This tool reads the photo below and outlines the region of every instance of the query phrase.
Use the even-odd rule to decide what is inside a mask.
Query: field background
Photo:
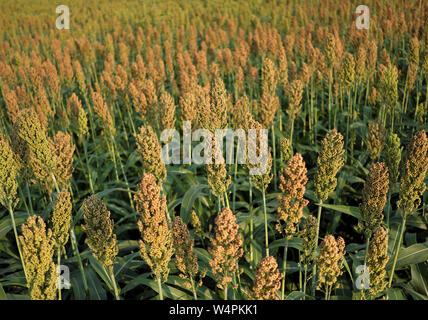
[[[61,263],[70,267],[71,290],[62,290],[62,299],[113,299],[116,285],[121,299],[159,299],[159,288],[150,268],[140,255],[138,242],[141,238],[138,228],[134,197],[147,166],[144,161],[151,156],[155,167],[157,156],[139,153],[136,136],[140,127],[151,125],[158,138],[163,128],[176,128],[181,134],[182,120],[191,120],[195,128],[207,121],[198,103],[190,104],[194,86],[204,87],[213,96],[213,83],[219,79],[224,83],[227,128],[241,128],[250,116],[268,130],[272,157],[272,178],[264,194],[250,182],[246,165],[226,165],[225,169],[231,180],[224,196],[214,196],[205,165],[168,165],[166,177],[161,187],[167,202],[168,221],[179,215],[190,230],[200,271],[195,277],[196,282],[206,273],[196,291],[197,299],[224,299],[225,291],[217,287],[210,263],[210,238],[214,237],[215,220],[221,209],[229,205],[235,216],[242,239],[243,254],[228,291],[228,299],[247,299],[252,290],[256,267],[265,256],[265,227],[268,222],[270,255],[275,257],[282,275],[285,238],[275,229],[281,169],[286,165],[281,150],[283,138],[292,139],[292,154],[301,153],[306,164],[308,181],[304,198],[310,201],[303,211],[303,219],[318,212],[314,181],[321,142],[330,129],[337,129],[344,138],[345,163],[337,175],[337,186],[324,203],[320,228],[320,241],[328,234],[343,237],[346,244],[343,270],[329,299],[361,299],[361,293],[355,286],[357,266],[364,263],[366,240],[356,229],[359,222],[363,188],[372,163],[386,160],[384,137],[393,132],[400,138],[404,153],[416,133],[427,129],[428,111],[428,1],[367,1],[370,12],[370,30],[357,30],[355,26],[357,1],[125,1],[16,1],[0,2],[0,132],[11,139],[15,120],[22,109],[34,109],[49,138],[53,140],[59,130],[69,136],[72,153],[72,175],[64,185],[72,199],[72,237],[65,246]],[[392,285],[371,299],[428,299],[428,192],[423,192],[421,203],[407,220]],[[82,203],[91,193],[101,198],[111,213],[119,250],[114,263],[114,281],[94,256],[86,241]],[[0,299],[30,299],[16,243],[8,206],[0,206]],[[58,193],[50,182],[37,180],[32,171],[21,170],[16,204],[13,210],[18,233],[30,215],[39,215],[51,228],[51,217]],[[304,245],[297,231],[288,242],[285,287],[286,299],[303,299],[302,288],[303,265],[298,262]],[[389,213],[389,221],[382,221],[388,235],[388,256],[393,257],[402,219],[398,205],[400,181],[391,184],[384,214]],[[194,299],[192,289],[179,272],[174,254],[168,265],[168,278],[162,285],[163,297],[173,299]],[[70,7],[70,30],[57,30],[55,7],[62,4]],[[73,93],[87,116],[88,133],[83,134],[73,115]],[[325,299],[324,290],[313,290],[309,280],[306,299]],[[302,85],[302,99],[293,106],[295,86]],[[85,284],[74,244],[77,244],[87,288]],[[195,228],[192,210],[200,220],[201,228]],[[385,267],[388,281],[392,265],[391,258]],[[157,153],[152,144],[146,149]],[[278,99],[277,105],[267,98]]]

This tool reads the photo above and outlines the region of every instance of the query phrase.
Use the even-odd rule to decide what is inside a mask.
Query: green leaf
[[[90,298],[93,300],[105,300],[107,299],[106,292],[103,287],[102,284],[99,279],[95,273],[92,268],[87,268],[86,273]]]
[[[12,231],[12,223],[10,215],[3,217],[0,221],[0,238],[3,238],[11,229]],[[18,226],[25,222],[27,215],[25,212],[16,212],[14,213],[15,221],[16,225]]]
[[[306,296],[303,292],[299,291],[294,291],[292,292],[286,296],[285,300],[300,300],[304,297]]]
[[[412,278],[411,283],[416,290],[426,296],[428,296],[428,267],[427,263],[421,263],[417,264],[411,265],[411,274]]]
[[[418,300],[428,300],[428,296],[422,294],[413,289],[410,285],[406,284],[402,283],[404,284],[399,284],[408,294],[412,296],[413,299]]]
[[[0,300],[7,300],[7,296],[4,290],[2,285],[1,284],[0,282]]]
[[[193,208],[193,205],[196,199],[200,197],[206,196],[206,194],[202,192],[203,190],[207,188],[207,185],[195,185],[190,188],[185,194],[183,198],[181,207],[180,216],[186,224],[190,222],[190,215]]]
[[[405,295],[402,290],[403,289],[395,288],[389,288],[386,290],[386,294],[388,298],[388,300],[407,300],[406,296]]]
[[[120,292],[125,293],[135,288],[140,285],[144,285],[149,287],[153,289],[157,288],[157,284],[154,280],[147,278],[152,274],[150,273],[145,273],[143,274],[138,276],[129,282]]]
[[[406,248],[401,248],[399,252],[396,267],[398,269],[403,267],[409,265],[420,263],[428,260],[428,242],[424,242],[426,243],[421,243],[412,245]],[[388,270],[392,268],[392,261],[390,260],[387,266]]]
[[[289,240],[288,241],[288,247],[290,248],[294,248],[299,250],[303,250],[303,240],[300,238],[296,238],[296,237]],[[279,239],[274,241],[269,244],[269,249],[272,249],[285,246],[285,240],[283,239]]]
[[[361,219],[360,211],[358,207],[349,206],[341,205],[324,204],[320,204],[322,207],[336,211],[352,216],[359,220]]]
[[[91,255],[88,257],[92,267],[96,272],[108,286],[109,290],[113,291],[113,285],[111,280],[110,275],[107,274],[106,270],[101,263],[97,260]]]

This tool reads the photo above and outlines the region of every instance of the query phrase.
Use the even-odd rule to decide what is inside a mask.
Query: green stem
[[[406,220],[407,216],[405,211],[401,226],[401,229],[397,246],[395,250],[393,263],[391,272],[388,286],[389,288],[391,287],[395,269],[397,261],[398,256],[403,238],[405,228],[406,224]]]
[[[195,290],[195,285],[194,281],[192,277],[190,277],[191,285],[192,285],[192,289],[195,301],[196,300],[198,300],[197,297],[196,288]]]
[[[266,252],[266,256],[269,256],[268,238],[268,229],[267,218],[266,203],[265,190],[264,188],[262,193],[263,197],[263,203],[264,215],[265,233],[265,242]]]
[[[387,206],[386,222],[388,229],[389,232],[389,224],[391,208],[391,189],[388,190],[387,200],[388,208]]]
[[[117,146],[113,137],[111,137],[113,149],[116,154],[117,151],[117,157],[122,173],[125,183],[127,187],[127,191],[131,206],[134,210],[136,210],[135,209],[133,201],[129,184],[124,168],[122,164],[121,158],[119,153],[118,150]],[[116,145],[116,149],[115,147]]]
[[[226,207],[229,208],[231,208],[229,206],[229,202],[227,192],[225,192],[224,197],[225,197]]]
[[[30,213],[33,214],[34,214],[33,208],[32,205],[32,198],[28,182],[27,180],[26,185],[26,189],[29,202],[30,209]]]
[[[276,163],[276,145],[275,132],[274,125],[272,125],[271,130],[272,130],[272,134],[273,150],[272,149],[273,155],[273,161],[274,179],[274,187],[276,190],[277,180]]]
[[[322,210],[322,206],[321,206],[323,202],[324,201],[320,200],[318,208],[317,225],[316,238],[315,236],[316,242],[316,248],[318,248],[319,231],[320,227],[321,218]],[[312,277],[312,294],[315,295],[316,281],[316,272],[317,266],[315,261],[314,263]]]
[[[306,294],[307,277],[307,264],[305,264],[304,267],[304,277],[303,288],[303,292],[305,296],[304,295],[303,300],[305,300]]]
[[[116,300],[120,300],[119,292],[115,278],[113,267],[112,265],[110,273],[111,280],[113,287],[115,298]]]
[[[88,287],[86,276],[84,271],[82,262],[78,248],[76,239],[74,231],[74,227],[73,226],[70,230],[70,239],[71,237],[72,248],[76,257],[77,257],[79,268],[82,276],[83,286],[84,284],[84,289],[87,295],[88,295],[89,292]]]
[[[253,244],[252,244],[254,237],[254,223],[253,219],[252,200],[252,186],[251,179],[249,179],[250,188],[249,191],[249,202],[250,222],[250,263],[253,268],[254,266],[253,248]]]
[[[8,207],[11,217],[12,225],[15,237],[16,242],[18,249],[19,254],[23,268],[24,274],[26,279],[28,280],[27,275],[26,268],[24,260],[22,253],[21,245],[20,244],[15,221],[14,214],[11,203],[10,204],[9,202]]]
[[[57,268],[60,268],[61,262],[61,246],[58,246],[57,251]],[[62,300],[61,295],[61,283],[58,283],[57,281],[58,287],[58,300]],[[59,276],[58,274],[57,276]]]
[[[94,193],[94,190],[92,178],[89,161],[88,158],[87,147],[87,143],[85,139],[84,138],[83,143],[84,151],[86,164],[88,172],[89,182],[90,188],[92,193]]]
[[[21,186],[19,186],[18,189],[20,196],[20,197],[23,201],[27,214],[28,218],[29,217],[31,216],[27,203],[23,194],[23,192]]]
[[[111,146],[110,143],[107,138],[107,144],[114,164],[115,172],[116,181],[119,182],[119,177],[117,164],[115,152],[113,144]]]
[[[233,193],[233,201],[232,199],[233,205],[232,203],[233,212],[235,212],[236,204],[236,193],[237,175],[238,162],[239,146],[239,139],[238,141],[236,151],[235,161],[234,172],[234,176]]]
[[[287,258],[288,244],[288,240],[286,237],[285,242],[284,250],[283,265],[283,270],[282,283],[281,300],[284,300],[285,298],[285,280],[286,274]]]
[[[159,300],[163,300],[163,294],[161,280],[160,278],[157,279],[159,294]]]

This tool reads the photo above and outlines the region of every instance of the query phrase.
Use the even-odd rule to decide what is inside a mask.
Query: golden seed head
[[[297,153],[288,162],[287,166],[280,175],[279,187],[282,193],[278,196],[277,223],[276,227],[279,232],[284,234],[287,238],[291,238],[296,233],[298,224],[303,215],[303,209],[310,202],[303,198],[306,189],[305,186],[308,180],[306,175],[307,171],[305,163],[301,154]]]
[[[212,272],[217,282],[217,286],[220,288],[224,288],[228,283],[232,282],[232,274],[238,270],[238,260],[243,254],[241,235],[239,233],[239,226],[236,222],[236,218],[231,210],[226,207],[217,217],[215,220],[214,236],[211,240],[211,245],[208,250],[212,258],[209,262],[212,269]]]
[[[77,133],[80,139],[85,136],[88,132],[88,123],[86,111],[83,108],[81,102],[78,97],[74,92],[68,100],[67,108],[68,114],[71,120],[74,127],[77,131]]]
[[[328,132],[323,140],[322,139],[321,147],[318,153],[317,164],[317,172],[315,176],[315,195],[317,199],[323,201],[327,200],[329,193],[334,191],[337,184],[337,180],[336,176],[339,170],[341,169],[345,162],[343,156],[344,152],[343,145],[344,147],[343,136],[335,129]]]
[[[60,188],[64,188],[68,187],[72,174],[74,170],[73,165],[73,155],[75,148],[71,143],[71,137],[69,134],[58,131],[54,138],[53,143],[51,146],[53,154],[56,160],[56,166],[54,170],[54,175]]]
[[[292,82],[289,91],[289,108],[287,109],[287,113],[290,117],[294,119],[298,114],[301,108],[301,102],[303,90],[303,83],[302,81],[297,79]]]
[[[345,88],[349,90],[350,89],[354,86],[355,78],[355,60],[352,54],[348,53],[346,53],[341,70],[340,69],[339,77],[341,85]]]
[[[336,54],[337,56],[336,49],[336,39],[334,35],[330,33],[329,33],[326,38],[326,45],[325,47],[327,60],[329,65],[331,66],[336,60]]]
[[[361,219],[359,222],[359,229],[366,235],[366,239],[370,239],[371,235],[379,228],[383,220],[383,210],[386,203],[387,194],[389,187],[389,179],[388,168],[386,168],[382,162],[377,162],[372,165],[365,183],[362,194],[362,204],[360,205]]]
[[[14,152],[15,152],[16,160],[19,165],[21,172],[21,177],[24,181],[28,181],[32,175],[32,170],[30,164],[30,150],[27,143],[23,139],[19,137],[18,132],[16,121],[12,126],[10,134],[11,146]]]
[[[79,108],[78,121],[78,131],[79,139],[81,139],[87,135],[89,131],[88,124],[88,120],[87,113],[82,107],[80,110]]]
[[[319,286],[323,285],[328,286],[332,286],[336,283],[338,278],[343,272],[342,270],[343,266],[343,260],[345,253],[345,243],[342,237],[338,237],[337,240],[331,235],[327,235],[322,242],[319,247],[320,252],[317,258],[317,263],[319,270],[318,276]]]
[[[166,219],[166,197],[160,197],[161,188],[156,183],[155,177],[150,173],[146,173],[137,187],[137,192],[134,198],[136,205],[136,210],[139,216],[138,225],[141,236],[139,243],[140,249],[140,254],[143,260],[145,260],[151,269],[156,279],[160,279],[162,281],[166,281],[169,273],[169,269],[168,265],[171,259],[174,250],[172,234]]]
[[[289,139],[285,138],[283,138],[282,137],[280,146],[281,160],[280,168],[281,170],[284,169],[286,167],[289,160],[293,155],[293,152],[291,144]]]
[[[274,175],[271,173],[272,165],[272,157],[271,148],[266,145],[267,141],[260,140],[261,129],[263,129],[260,123],[252,119],[250,119],[249,129],[257,130],[256,154],[260,155],[262,149],[266,148],[268,150],[266,162],[266,172],[263,174],[250,175],[250,179],[251,183],[255,186],[255,188],[262,192],[266,190],[272,179]],[[246,165],[248,169],[258,167],[250,163],[247,156],[247,163]],[[248,149],[248,141],[247,143],[247,151]]]
[[[72,215],[71,217],[72,206],[70,193],[64,188],[57,196],[57,200],[54,207],[52,217],[52,224],[53,236],[56,242],[56,246],[59,247],[65,246],[68,240],[71,221]]]
[[[114,122],[109,109],[106,103],[105,103],[101,93],[99,91],[95,91],[91,89],[91,97],[93,105],[94,110],[98,116],[101,120],[102,126],[108,136],[114,136],[115,132],[115,127]]]
[[[278,265],[275,257],[271,256],[267,256],[261,260],[256,269],[256,274],[252,291],[253,291],[253,294],[249,294],[251,298],[257,300],[278,300],[277,293],[281,286],[282,276],[278,269]]]
[[[143,83],[141,80],[137,80],[133,79],[128,88],[129,94],[132,100],[133,105],[135,109],[140,115],[143,119],[146,119],[146,114],[148,110],[148,105],[145,94],[143,92]]]
[[[189,279],[193,279],[196,275],[198,271],[198,266],[197,255],[194,251],[194,241],[191,237],[186,224],[182,220],[179,216],[176,216],[173,223],[172,227],[172,231],[175,254],[177,265],[177,267],[182,274],[184,278]]]
[[[3,89],[3,99],[4,97],[7,113],[13,124],[15,121],[20,109],[18,103],[18,99],[15,90],[10,90],[8,86],[4,84]]]
[[[87,236],[87,240],[86,241],[89,247],[93,252],[94,257],[108,268],[108,270],[112,270],[113,266],[114,260],[118,252],[118,247],[116,241],[116,236],[113,231],[114,227],[114,223],[113,219],[110,219],[110,213],[103,201],[94,195],[87,197],[83,204],[84,216],[85,225],[81,225]]]
[[[399,174],[399,167],[401,160],[401,155],[403,148],[401,147],[401,143],[398,135],[394,133],[390,133],[386,139],[384,152],[385,164],[388,169],[389,173],[390,181],[391,186],[395,184],[398,180]]]
[[[150,125],[143,126],[140,127],[140,132],[136,135],[137,150],[141,157],[143,165],[142,167],[144,173],[150,173],[154,175],[158,184],[162,185],[166,177],[166,169],[164,164],[161,160],[161,146],[155,133]]]
[[[249,125],[252,118],[252,116],[250,108],[250,102],[247,96],[243,95],[242,97],[237,100],[234,106],[233,112],[231,112],[231,116],[232,124],[235,128],[244,129],[246,132],[249,128]]]
[[[175,105],[173,97],[167,92],[165,90],[161,95],[159,101],[159,119],[160,129],[161,131],[167,129],[174,129],[175,121]]]
[[[411,143],[407,147],[405,156],[403,162],[402,178],[401,178],[399,198],[397,205],[402,210],[404,215],[414,213],[421,203],[421,197],[426,189],[426,185],[424,181],[428,167],[428,139],[425,131],[423,129],[413,136]]]
[[[375,233],[370,241],[369,248],[367,255],[367,266],[369,270],[370,278],[370,291],[369,291],[372,296],[375,296],[380,293],[386,288],[387,282],[385,278],[386,276],[386,264],[388,263],[389,257],[387,253],[388,247],[388,238],[387,233],[383,227],[379,227]]]
[[[197,127],[198,117],[197,109],[198,111],[197,100],[197,94],[198,88],[193,86],[191,90],[187,90],[182,93],[180,97],[179,102],[181,110],[181,120],[184,121],[191,121],[192,123],[192,127]]]
[[[205,125],[204,128],[213,131],[217,129],[223,129],[227,127],[227,115],[230,110],[230,106],[231,102],[226,90],[223,80],[219,76],[213,80],[210,92],[210,104],[209,117],[212,121],[203,123]]]
[[[18,187],[17,178],[19,174],[20,165],[17,158],[13,152],[8,140],[3,134],[0,134],[0,202],[3,206],[7,208],[10,204],[12,207],[15,203],[17,192]]]
[[[386,67],[384,65],[380,65],[379,70],[380,76],[378,89],[379,87],[379,93],[382,98],[383,102],[388,106],[390,110],[394,111],[397,104],[398,98],[398,71],[397,67],[392,64]]]
[[[371,160],[374,160],[379,159],[382,150],[384,146],[385,134],[385,130],[383,126],[377,122],[375,123],[369,123],[368,126],[368,134],[367,147],[367,151]]]
[[[303,263],[308,265],[312,263],[315,259],[317,243],[317,221],[315,217],[310,215],[303,221],[302,228],[300,232],[301,237],[303,240],[303,250],[301,251],[302,255],[301,255],[300,259]]]
[[[27,281],[27,285],[29,289],[31,300],[56,300],[56,267],[53,261],[55,240],[50,229],[46,230],[46,226],[43,220],[40,216],[33,215],[27,219],[27,223],[22,226],[22,234],[19,238],[22,248],[23,259],[25,263]]]
[[[46,129],[42,126],[36,113],[31,109],[22,109],[18,115],[16,125],[18,136],[27,144],[30,151],[30,164],[36,177],[42,185],[48,185],[51,176],[56,166],[56,160],[53,154],[52,155],[51,145],[47,137]]]
[[[280,106],[279,98],[277,97],[275,93],[270,93],[266,91],[264,91],[261,98],[260,99],[260,122],[264,128],[269,128],[273,125],[276,113]]]
[[[363,82],[366,77],[366,73],[367,51],[367,47],[364,45],[360,45],[357,50],[355,68],[356,77],[360,83],[362,80]]]
[[[289,84],[288,77],[288,65],[287,58],[285,50],[285,49],[281,44],[280,49],[280,54],[278,64],[279,64],[278,73],[278,81],[284,92],[287,90],[288,82]]]
[[[270,95],[274,95],[275,93],[278,79],[277,78],[277,71],[275,67],[274,63],[271,59],[267,58],[265,58],[263,62],[262,73],[262,92],[267,94]]]
[[[419,57],[420,45],[419,41],[417,37],[414,37],[410,40],[409,45],[409,58],[408,56],[409,63],[411,63],[415,65],[419,65]]]

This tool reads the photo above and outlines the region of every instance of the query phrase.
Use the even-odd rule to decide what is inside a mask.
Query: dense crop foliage
[[[428,299],[428,193],[426,188],[428,161],[428,1],[369,1],[370,25],[368,30],[355,28],[357,1],[261,1],[255,0],[223,1],[75,1],[0,1],[0,299]],[[185,134],[202,128],[214,133],[216,129],[268,130],[267,144],[257,137],[257,154],[267,150],[266,173],[251,175],[254,163],[238,161],[239,143],[232,146],[231,162],[202,164],[184,160],[201,140],[187,141]],[[165,164],[161,155],[166,143],[161,135],[167,129],[176,129],[182,146],[179,164]],[[57,30],[55,8],[62,3],[70,7],[70,30]],[[60,264],[71,286],[57,289],[57,268]],[[214,149],[218,141],[207,141]]]

